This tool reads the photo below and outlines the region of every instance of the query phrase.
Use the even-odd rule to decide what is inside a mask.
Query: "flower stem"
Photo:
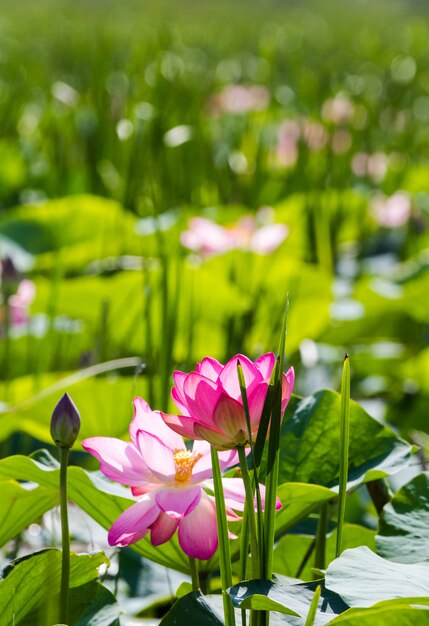
[[[68,601],[69,587],[70,563],[70,544],[68,518],[67,501],[67,471],[69,452],[69,448],[65,447],[60,447],[60,507],[61,523],[62,545],[62,563],[61,578],[59,622],[63,624],[67,624]]]
[[[226,590],[232,586],[232,574],[230,550],[228,532],[225,501],[224,496],[220,465],[217,451],[211,446],[211,456],[213,475],[217,523],[219,542],[219,561],[223,601],[225,622],[225,626],[235,626],[235,616],[232,601]]]
[[[341,389],[341,407],[340,430],[339,471],[339,497],[337,527],[337,538],[335,555],[337,559],[341,555],[342,533],[345,513],[347,493],[348,468],[349,450],[349,434],[350,428],[349,424],[350,418],[350,364],[348,355],[346,353],[344,361]]]
[[[245,449],[243,446],[237,448],[240,466],[245,490],[247,507],[246,505],[248,519],[250,540],[251,552],[252,576],[254,578],[260,578],[259,563],[259,556],[257,532],[254,505],[254,497],[251,479],[247,464]],[[246,558],[246,555],[242,555],[242,558]]]
[[[199,574],[198,561],[197,559],[190,557],[189,556],[190,569],[191,573],[192,587],[193,591],[199,591],[201,587],[200,584]]]

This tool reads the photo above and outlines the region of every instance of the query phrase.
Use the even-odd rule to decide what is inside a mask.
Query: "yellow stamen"
[[[189,451],[185,450],[175,450],[174,454],[175,468],[176,468],[175,479],[176,483],[182,484],[186,483],[190,480],[192,473],[193,467],[202,456],[202,454],[195,454]]]

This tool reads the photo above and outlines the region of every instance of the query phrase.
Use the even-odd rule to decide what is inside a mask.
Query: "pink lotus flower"
[[[35,296],[35,284],[30,280],[25,279],[20,282],[16,293],[9,298],[11,321],[12,326],[16,326],[27,323],[29,318],[29,307]]]
[[[272,219],[274,211],[268,207],[263,207],[258,213],[256,217],[250,216],[245,216],[229,227],[223,227],[206,218],[198,217],[192,219],[187,230],[182,233],[180,239],[183,246],[205,257],[222,254],[235,249],[239,249],[263,255],[270,254],[275,251],[288,235],[288,227],[283,224],[267,223],[267,215]]]
[[[172,397],[177,407],[184,414],[180,415],[160,413],[165,423],[177,433],[193,439],[204,439],[220,450],[226,450],[250,444],[237,373],[237,360],[241,362],[246,386],[252,434],[252,441],[256,438],[271,375],[275,362],[275,355],[268,352],[253,362],[243,355],[237,355],[230,359],[226,365],[221,364],[215,359],[206,356],[196,367],[196,371],[186,374],[177,370],[173,375],[175,384],[172,390]],[[283,375],[281,411],[283,415],[292,392],[294,383],[294,371],[292,367]]]
[[[212,112],[216,114],[221,113],[242,114],[255,111],[262,111],[268,107],[270,99],[270,94],[266,87],[259,85],[253,85],[248,87],[243,85],[232,84],[227,86],[219,93],[215,94],[210,98],[209,105]]]
[[[399,191],[388,197],[386,197],[381,194],[377,194],[372,200],[372,212],[379,225],[389,228],[399,228],[408,222],[411,214],[411,200],[407,193]]]
[[[98,459],[101,471],[110,479],[130,487],[137,502],[119,516],[108,533],[109,544],[113,546],[125,546],[138,541],[149,532],[152,545],[159,545],[168,541],[178,529],[179,544],[188,556],[200,559],[208,559],[216,552],[218,539],[214,498],[206,493],[205,489],[213,491],[210,445],[204,441],[195,441],[192,450],[187,449],[181,436],[168,428],[157,411],[152,411],[147,403],[141,398],[134,398],[134,417],[129,429],[131,441],[127,443],[118,439],[106,437],[96,437],[85,439],[82,443],[83,447]],[[239,511],[244,509],[245,493],[241,478],[224,478],[223,483],[228,517],[231,521],[239,519],[232,509]],[[219,453],[221,469],[225,469],[237,463],[237,453],[233,451]],[[281,506],[278,500],[277,509]]]
[[[230,250],[234,247],[234,238],[231,232],[225,228],[215,223],[208,219],[200,217],[196,217],[190,220],[189,228],[181,234],[180,240],[183,246],[204,256],[207,256],[224,253]]]

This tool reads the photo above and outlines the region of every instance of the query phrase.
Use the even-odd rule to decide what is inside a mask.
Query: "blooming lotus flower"
[[[118,439],[106,437],[96,437],[85,439],[82,443],[83,447],[98,459],[101,471],[110,479],[131,487],[136,502],[115,521],[108,534],[109,544],[113,546],[126,546],[139,540],[149,533],[152,545],[159,545],[166,542],[178,531],[179,544],[188,556],[200,559],[208,559],[216,552],[218,539],[214,498],[206,493],[205,489],[213,491],[210,445],[204,441],[196,441],[190,450],[186,448],[183,438],[164,423],[158,411],[152,411],[147,403],[141,398],[135,398],[134,403],[134,417],[129,429],[131,441],[127,443]],[[241,478],[224,478],[223,482],[228,518],[232,520],[239,519],[232,509],[239,511],[244,509],[245,493]],[[233,451],[219,453],[220,469],[225,469],[237,463],[237,453]],[[277,509],[282,505],[277,501]]]
[[[196,366],[196,370],[188,374],[178,371],[173,374],[175,385],[172,390],[172,397],[182,415],[160,413],[165,423],[177,433],[192,439],[202,439],[207,441],[219,450],[226,450],[249,444],[248,432],[237,372],[237,364],[239,360],[243,371],[247,394],[252,440],[256,439],[262,412],[272,371],[275,364],[275,355],[268,352],[253,362],[245,356],[240,354],[230,359],[225,366],[213,358],[206,357]],[[292,392],[294,383],[294,371],[292,367],[283,375],[281,412],[284,413]]]

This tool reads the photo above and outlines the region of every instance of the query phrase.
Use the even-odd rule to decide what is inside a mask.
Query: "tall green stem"
[[[225,502],[221,472],[218,455],[217,451],[211,446],[211,456],[213,475],[217,523],[219,542],[219,562],[224,610],[225,626],[235,626],[235,616],[232,601],[226,590],[232,586],[232,575],[230,549],[229,542]]]
[[[62,545],[62,563],[61,580],[60,601],[59,622],[62,624],[67,624],[68,601],[70,568],[70,544],[68,518],[67,499],[67,473],[69,450],[66,446],[59,449],[61,454],[60,461],[60,505],[61,523]]]
[[[260,575],[259,566],[259,555],[258,540],[254,504],[254,496],[250,474],[248,468],[246,455],[244,447],[239,447],[237,448],[240,466],[244,485],[246,498],[246,507],[248,520],[250,540],[251,552],[252,577],[257,579]],[[242,558],[246,558],[246,555],[242,555]]]
[[[345,355],[343,370],[341,389],[341,405],[340,428],[339,467],[339,497],[337,527],[336,558],[340,557],[341,551],[342,532],[344,521],[347,492],[348,468],[349,451],[350,391],[350,366],[348,354]]]
[[[329,517],[329,513],[328,504],[326,503],[321,506],[319,518],[315,543],[315,559],[314,564],[315,568],[320,569],[324,569],[326,564],[325,562],[326,560],[325,556],[326,554],[326,538],[328,527]]]
[[[198,563],[197,559],[190,557],[189,558],[190,567],[191,573],[192,587],[193,591],[199,591],[201,587],[200,584],[199,576]]]

